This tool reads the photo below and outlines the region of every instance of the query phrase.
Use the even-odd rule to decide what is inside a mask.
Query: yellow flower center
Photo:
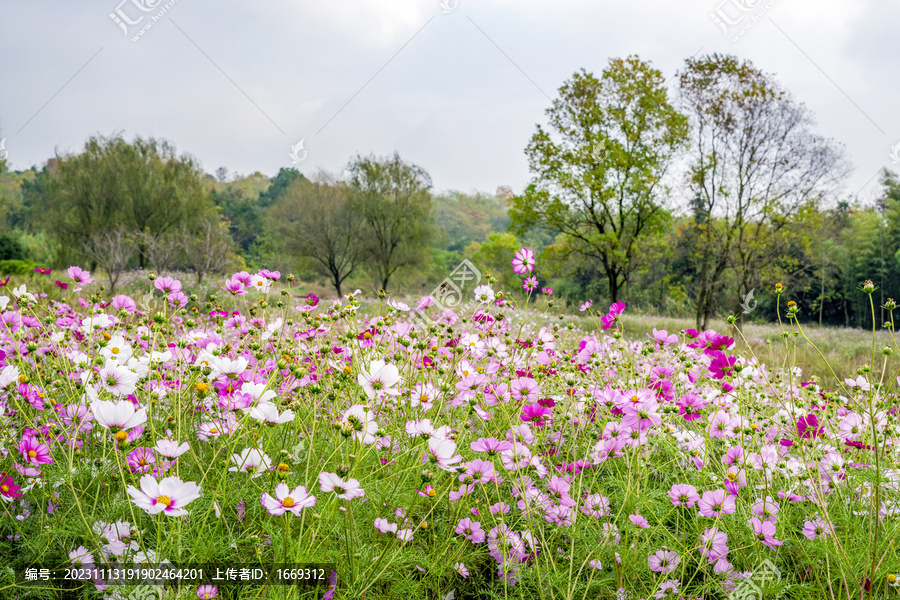
[[[118,354],[120,350],[118,350],[120,349],[115,347],[111,349],[112,354]]]
[[[277,468],[278,471],[284,473],[289,472],[290,468],[289,465],[288,465],[284,463],[280,463]]]
[[[145,458],[141,458],[138,462],[139,466],[146,466],[148,463],[146,459]]]
[[[436,495],[436,490],[432,488],[433,489],[429,489],[427,493],[429,497],[435,497]]]
[[[891,583],[895,583],[897,579],[897,576],[894,574],[889,574],[887,577],[888,582]]]
[[[114,437],[117,441],[122,442],[126,440],[128,435],[126,431],[122,430],[121,430],[116,433]]]
[[[290,508],[294,506],[295,504],[294,500],[290,497],[286,497],[282,502],[282,506],[286,508]]]
[[[34,450],[29,450],[27,453],[30,458],[35,458],[37,455],[36,451]]]
[[[429,401],[429,396],[426,394],[422,394],[420,397],[420,401],[424,403],[430,402]]]
[[[0,492],[6,493],[9,492],[10,488],[7,484],[2,484],[4,485],[0,485]]]
[[[172,500],[168,496],[162,495],[158,497],[157,497],[155,501],[155,503],[160,504],[162,504],[168,508],[172,504]]]
[[[631,401],[635,403],[639,402],[640,398],[636,395],[634,395],[631,397]]]
[[[218,432],[219,431],[215,428],[210,428],[209,432],[212,434],[217,434]]]
[[[345,374],[349,375],[352,373],[352,369],[350,366],[346,366],[342,369]]]
[[[27,381],[27,377],[25,374],[21,374],[18,379],[19,383],[26,383]]]
[[[209,387],[207,383],[203,382],[199,382],[195,384],[195,389],[199,392],[203,392],[207,391]]]

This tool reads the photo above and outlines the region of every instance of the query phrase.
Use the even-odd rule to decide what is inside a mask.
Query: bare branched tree
[[[180,234],[181,240],[181,248],[184,252],[187,266],[195,271],[198,285],[201,281],[206,274],[224,272],[234,257],[233,247],[234,243],[230,235],[228,223],[215,216],[209,215],[199,220],[191,230],[184,229]]]
[[[166,272],[171,271],[177,267],[181,261],[184,252],[182,235],[177,232],[169,232],[157,235],[144,231],[134,235],[144,249],[150,264],[159,272]]]
[[[114,293],[116,285],[121,274],[136,251],[136,245],[132,237],[121,227],[94,232],[91,237],[87,239],[84,245],[84,252],[90,260],[106,271],[110,285],[110,293]]]

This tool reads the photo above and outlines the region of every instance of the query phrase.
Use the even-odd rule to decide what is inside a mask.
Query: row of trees
[[[558,254],[598,265],[612,301],[619,299],[623,289],[640,269],[647,268],[662,233],[673,226],[672,217],[680,196],[692,218],[679,224],[685,270],[689,271],[697,326],[706,327],[726,290],[726,274],[733,284],[727,292],[738,315],[741,298],[759,285],[773,248],[777,247],[782,231],[804,210],[813,210],[832,193],[849,170],[838,146],[811,132],[812,115],[769,75],[731,56],[714,55],[688,60],[678,75],[678,103],[670,101],[662,74],[637,57],[612,60],[599,78],[582,70],[563,86],[548,113],[550,130],[538,127],[526,151],[534,178],[522,195],[513,198],[511,214],[514,227],[519,233],[538,226],[559,235]],[[680,167],[673,177],[666,177],[677,162]]]
[[[62,252],[72,252],[112,271],[130,266],[193,268],[199,275],[223,269],[225,260],[294,271],[306,279],[322,277],[340,294],[348,286],[426,292],[464,257],[495,274],[508,290],[522,285],[509,270],[509,259],[522,244],[540,252],[538,277],[573,304],[589,298],[636,303],[641,309],[693,317],[701,328],[716,314],[744,314],[748,294],[755,292],[753,317],[776,318],[772,286],[779,281],[787,285],[809,318],[825,323],[862,325],[871,320],[855,289],[861,279],[873,278],[884,298],[900,295],[900,182],[890,171],[883,176],[884,195],[876,207],[863,207],[836,194],[849,168],[839,145],[814,133],[812,114],[769,74],[731,56],[712,55],[685,61],[672,94],[662,74],[640,58],[612,59],[598,77],[582,69],[564,84],[525,150],[533,178],[519,196],[502,186],[495,194],[434,193],[427,171],[398,157],[355,156],[340,177],[320,172],[310,180],[293,169],[282,169],[275,177],[230,175],[224,167],[207,176],[189,156],[178,156],[168,142],[93,137],[79,155],[58,156],[32,175],[19,174],[19,192],[10,194],[10,174],[0,174],[0,215],[10,226],[55,240]]]

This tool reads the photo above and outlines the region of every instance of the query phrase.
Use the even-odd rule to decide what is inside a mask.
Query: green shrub
[[[0,261],[19,260],[23,259],[25,255],[25,250],[19,240],[14,236],[8,233],[0,234]]]
[[[34,269],[40,266],[30,261],[14,259],[12,260],[0,260],[0,275],[18,275],[16,276],[26,275],[34,272]]]

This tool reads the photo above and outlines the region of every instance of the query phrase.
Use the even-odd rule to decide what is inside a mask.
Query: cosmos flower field
[[[619,301],[603,311],[586,301],[576,315],[559,316],[551,312],[552,290],[538,287],[533,255],[522,249],[510,266],[525,278],[526,300],[498,288],[490,275],[467,302],[445,310],[431,298],[364,300],[359,292],[331,302],[297,292],[291,277],[268,271],[235,273],[201,298],[175,277],[149,277],[141,294],[104,296],[89,272],[73,266],[56,285],[32,287],[8,280],[0,305],[0,598],[61,597],[51,583],[22,580],[25,569],[173,564],[328,564],[327,580],[315,587],[196,584],[171,581],[140,591],[104,577],[102,569],[65,593],[68,598],[290,598],[900,598],[898,549],[897,346],[872,349],[872,361],[836,390],[820,390],[815,376],[791,367],[793,345],[806,343],[786,290],[782,299],[785,365],[769,366],[744,353],[739,331],[656,331],[640,341],[629,340],[619,318],[628,307]]]

